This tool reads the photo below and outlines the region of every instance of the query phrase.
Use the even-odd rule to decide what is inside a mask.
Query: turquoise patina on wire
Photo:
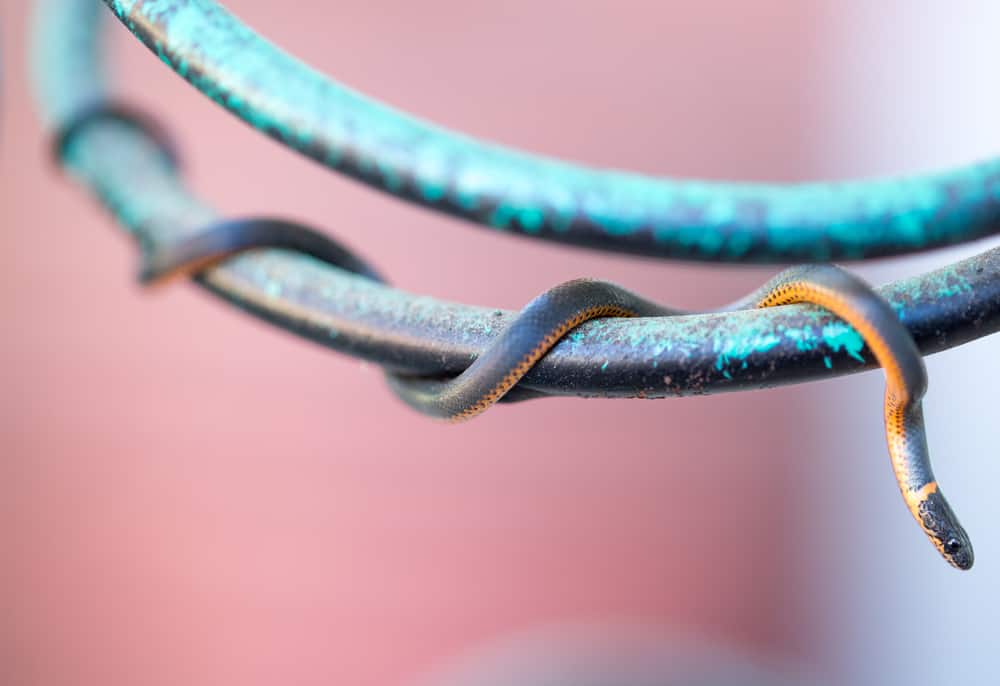
[[[942,173],[894,179],[784,185],[675,180],[579,166],[490,144],[429,124],[361,95],[314,70],[267,41],[212,0],[104,0],[123,23],[169,66],[210,98],[261,131],[316,160],[395,196],[505,231],[598,248],[665,257],[724,262],[782,262],[856,259],[912,252],[973,239],[1000,231],[1000,158]]]
[[[821,309],[803,305],[750,311],[671,317],[591,320],[572,332],[534,367],[518,386],[548,394],[655,397],[753,389],[832,376],[873,367],[875,363],[856,331]],[[450,303],[383,286],[303,256],[275,250],[264,250],[234,258],[200,276],[198,283],[226,300],[278,326],[332,348],[396,370],[426,375],[460,373],[516,315],[508,311]],[[217,213],[190,193],[153,140],[120,121],[94,122],[69,141],[62,162],[77,180],[93,192],[142,245],[153,246],[193,232],[218,219]],[[1000,248],[879,290],[898,312],[924,353],[939,351],[994,332],[1000,327]],[[37,96],[46,122],[56,130],[103,95],[103,70],[95,37],[96,0],[48,0],[38,4],[34,52]]]

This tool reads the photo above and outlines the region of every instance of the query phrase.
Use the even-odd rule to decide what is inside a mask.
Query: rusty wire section
[[[583,324],[542,359],[519,384],[523,397],[541,394],[616,397],[658,397],[756,389],[862,371],[876,365],[857,332],[824,311],[807,305],[739,312],[639,319],[602,319]],[[333,349],[374,362],[390,370],[425,375],[451,375],[462,371],[517,313],[441,301],[396,290],[296,254],[274,250],[262,250],[235,257],[195,279],[201,286],[260,318]],[[68,141],[61,160],[68,171],[95,194],[145,250],[192,232],[221,218],[186,189],[175,168],[156,141],[140,129],[120,120],[94,121]],[[1000,247],[975,257],[880,289],[911,332],[923,353],[933,353],[995,332],[1000,326]],[[99,3],[93,0],[47,0],[39,4],[34,45],[39,100],[53,131],[107,97],[103,84],[104,69],[95,36]]]

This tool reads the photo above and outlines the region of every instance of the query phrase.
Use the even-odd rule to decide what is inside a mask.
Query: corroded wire
[[[856,259],[907,253],[1000,233],[1000,158],[945,172],[897,179],[787,185],[685,181],[579,166],[518,151],[458,134],[407,115],[345,87],[275,47],[213,0],[104,0],[124,24],[167,65],[217,103],[262,132],[325,165],[404,200],[505,231],[564,243],[639,254],[716,262],[759,262],[778,263]]]
[[[858,333],[818,307],[791,306],[764,310],[662,318],[597,320],[584,324],[537,363],[518,385],[530,393],[656,397],[760,388],[873,368],[874,360]],[[392,289],[319,263],[307,257],[276,251],[260,251],[236,257],[198,277],[198,283],[238,306],[299,335],[397,371],[423,375],[458,374],[510,322],[515,313],[443,302]],[[218,220],[217,214],[187,191],[161,149],[143,131],[120,121],[95,121],[68,142],[63,159],[66,169],[94,192],[145,248],[173,240]],[[1000,248],[968,260],[881,289],[924,353],[935,352],[995,332],[1000,326]],[[104,94],[99,81],[102,71],[91,31],[97,3],[92,0],[60,0],[41,4],[35,44],[40,99],[47,118],[56,129]]]

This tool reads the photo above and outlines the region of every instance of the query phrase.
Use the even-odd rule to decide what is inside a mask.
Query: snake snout
[[[961,570],[969,570],[974,564],[974,553],[970,538],[940,491],[934,490],[918,505],[921,524],[942,556],[954,567]]]
[[[961,536],[956,535],[948,538],[943,545],[943,552],[948,562],[957,568],[963,570],[968,570],[973,566],[974,560],[974,553],[971,543],[963,531]]]

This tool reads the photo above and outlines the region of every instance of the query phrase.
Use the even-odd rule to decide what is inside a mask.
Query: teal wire
[[[1000,158],[936,174],[839,183],[767,184],[678,180],[580,166],[507,148],[444,129],[379,103],[321,74],[272,44],[212,0],[104,0],[122,22],[167,65],[210,98],[257,129],[325,165],[399,197],[500,230],[585,246],[663,257],[725,262],[787,262],[856,259],[907,253],[983,237],[1000,231]]]
[[[732,313],[635,319],[605,319],[588,322],[554,347],[518,386],[548,394],[657,397],[754,389],[871,369],[876,365],[857,332],[822,309],[802,305]],[[517,313],[448,302],[397,290],[285,251],[263,250],[234,258],[198,277],[198,284],[238,307],[298,335],[393,370],[429,375],[459,373],[504,329]],[[220,215],[190,192],[154,142],[140,131],[117,121],[95,122],[71,138],[62,163],[78,182],[96,195],[121,225],[146,246],[166,244],[218,220]],[[975,257],[880,289],[927,355],[1000,330],[1000,248]],[[92,0],[46,0],[37,5],[34,42],[36,93],[45,121],[57,131],[104,92],[104,64],[94,34],[99,4]]]

